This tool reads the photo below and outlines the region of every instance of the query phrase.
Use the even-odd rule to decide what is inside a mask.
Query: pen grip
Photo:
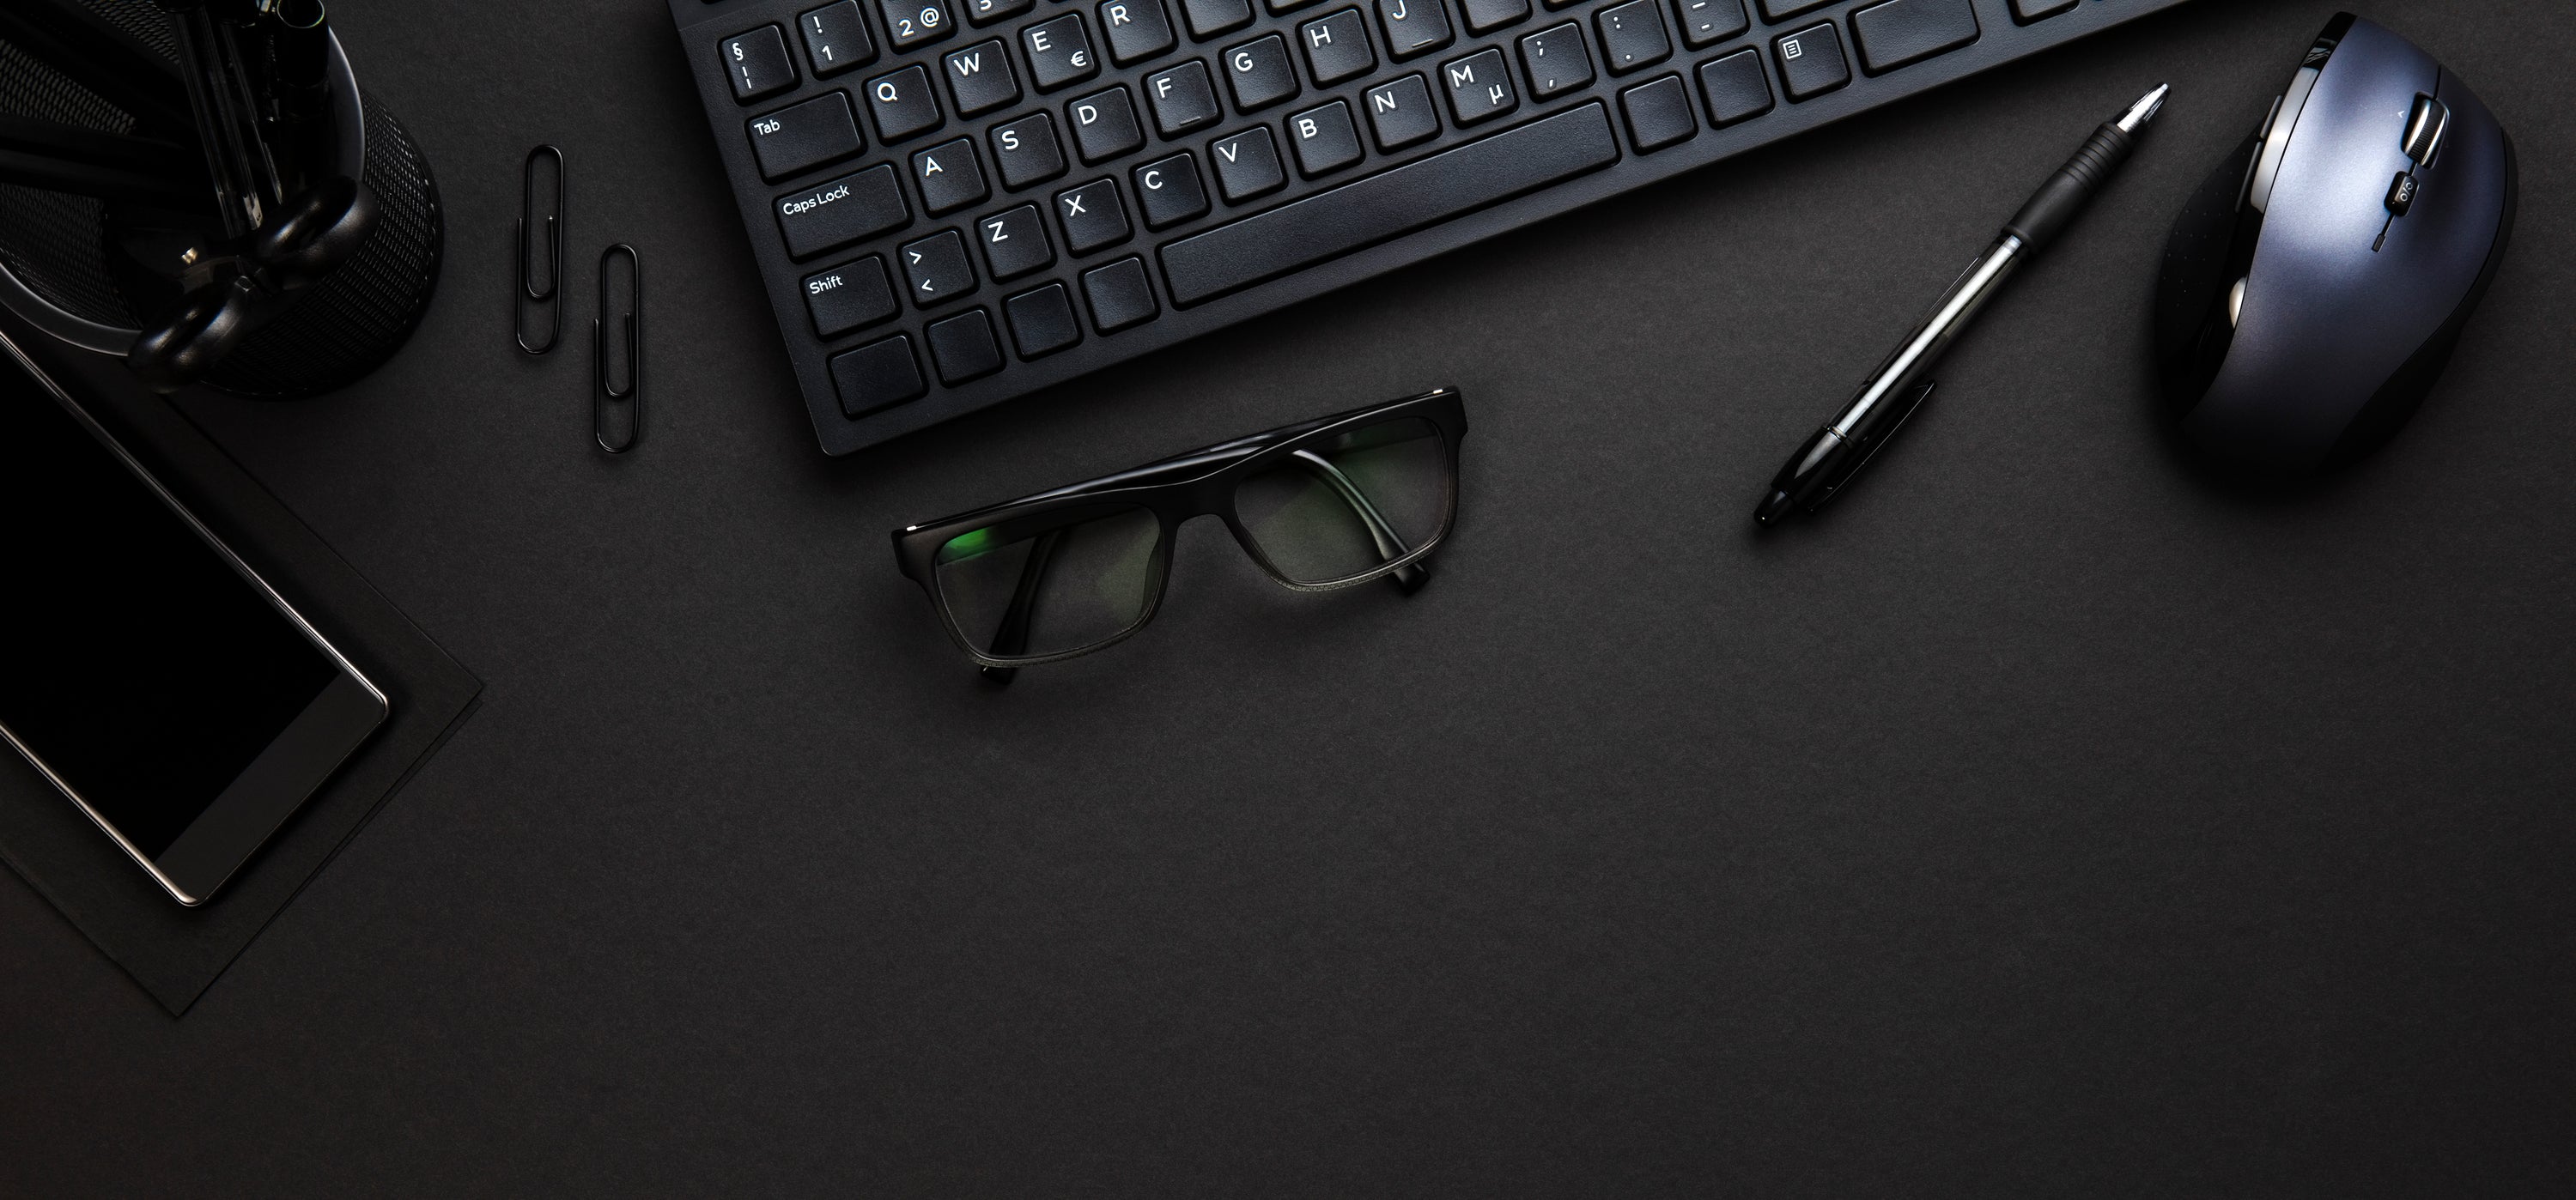
[[[2107,179],[2125,162],[2134,147],[2134,136],[2111,124],[2104,124],[2004,227],[2004,233],[2019,237],[2031,251],[2049,244],[2071,223]]]

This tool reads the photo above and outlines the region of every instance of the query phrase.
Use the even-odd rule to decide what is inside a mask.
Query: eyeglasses
[[[1451,529],[1456,506],[1456,457],[1466,426],[1459,393],[1443,390],[1241,438],[1085,482],[896,531],[892,538],[899,568],[927,591],[951,637],[997,682],[1008,682],[1020,667],[1066,660],[1122,641],[1149,622],[1160,605],[1178,527],[1199,515],[1218,515],[1255,562],[1278,583],[1302,591],[1327,591],[1387,577],[1409,595],[1428,579],[1427,556]]]

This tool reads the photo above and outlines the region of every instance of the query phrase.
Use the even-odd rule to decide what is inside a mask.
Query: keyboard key
[[[1067,107],[1077,152],[1086,163],[1095,163],[1134,151],[1142,146],[1143,138],[1133,104],[1124,86],[1119,86],[1073,101]]]
[[[1595,76],[1579,25],[1569,22],[1522,37],[1518,45],[1533,97],[1543,100],[1591,85]]]
[[[954,33],[954,23],[941,0],[880,0],[881,10],[895,49],[905,49],[942,39]]]
[[[869,81],[864,90],[882,142],[891,143],[940,126],[943,118],[925,66],[913,65]]]
[[[1757,50],[1747,48],[1704,64],[1696,72],[1712,126],[1722,127],[1769,112],[1775,104]]]
[[[2081,0],[2012,0],[2013,14],[2017,22],[2025,24],[2073,10],[2079,6]]]
[[[989,138],[998,170],[1006,189],[1018,190],[1061,175],[1067,166],[1048,114],[1040,112],[992,128]]]
[[[1292,116],[1288,124],[1302,174],[1310,178],[1352,165],[1361,159],[1362,153],[1346,104],[1338,100]]]
[[[1070,13],[1022,30],[1022,41],[1029,58],[1035,85],[1042,93],[1093,77],[1099,70],[1097,58],[1092,52],[1083,21],[1079,13]]]
[[[1774,48],[1785,91],[1794,102],[1835,90],[1848,84],[1851,78],[1836,26],[1830,21],[1775,39]]]
[[[1376,61],[1358,9],[1345,9],[1299,26],[1299,34],[1311,75],[1317,86],[1323,87],[1364,74],[1375,67]]]
[[[1274,15],[1282,15],[1321,1],[1322,0],[1265,0],[1266,9]]]
[[[1209,204],[1191,156],[1186,151],[1135,168],[1132,173],[1138,190],[1140,208],[1148,229],[1162,229],[1208,212]]]
[[[980,27],[1029,12],[1034,6],[1034,0],[965,0],[965,15],[970,24]]]
[[[1643,68],[1668,58],[1672,50],[1654,0],[1629,0],[1595,14],[1606,67],[1614,75]]]
[[[1000,40],[990,40],[949,53],[942,60],[949,89],[959,115],[972,116],[1014,103],[1021,97],[1020,88],[1012,72],[1007,52]]]
[[[1176,40],[1162,0],[1102,0],[1097,10],[1112,61],[1122,67],[1168,52]]]
[[[774,181],[857,154],[864,148],[854,114],[844,92],[835,91],[750,120],[746,127],[764,180]]]
[[[1250,112],[1295,96],[1299,90],[1295,71],[1289,59],[1285,40],[1276,33],[1228,49],[1220,56],[1239,111]]]
[[[1222,116],[1205,65],[1197,60],[1190,60],[1146,78],[1143,83],[1158,129],[1165,138],[1173,138],[1194,129],[1214,124]]]
[[[872,62],[878,55],[867,24],[855,0],[840,0],[836,3],[802,13],[797,22],[812,73],[817,79]]]
[[[1680,24],[1684,44],[1694,50],[1740,34],[1749,29],[1749,20],[1742,0],[1674,0],[1675,12]]]
[[[828,338],[895,316],[898,305],[881,256],[870,255],[804,278],[801,285],[817,335]]]
[[[997,281],[1011,279],[1053,265],[1056,257],[1047,237],[1040,214],[1034,204],[1024,204],[983,219],[975,226],[990,276]]]
[[[1687,89],[1679,75],[1667,75],[1622,91],[1620,101],[1632,143],[1639,152],[1648,152],[1685,141],[1697,134],[1697,127]]]
[[[1489,48],[1473,55],[1444,64],[1441,73],[1455,121],[1462,127],[1505,114],[1517,107],[1518,100],[1511,87],[1507,65],[1500,49]]]
[[[779,197],[775,205],[781,232],[791,256],[800,260],[900,227],[911,219],[892,164],[880,164],[811,189]]]
[[[1007,298],[1004,302],[1005,317],[1020,356],[1024,359],[1034,359],[1078,343],[1081,338],[1079,323],[1073,311],[1068,290],[1063,283],[1050,283],[1042,287]]]
[[[1249,25],[1253,18],[1250,0],[1181,0],[1185,18],[1194,38],[1203,40]]]
[[[1398,61],[1448,45],[1453,37],[1441,0],[1374,0],[1391,58]]]
[[[1760,0],[1765,21],[1777,21],[1809,11],[1832,2],[1832,0]]]
[[[1528,0],[1459,0],[1465,23],[1471,33],[1482,34],[1526,19],[1531,11]]]
[[[834,356],[827,362],[845,416],[853,420],[883,409],[919,398],[927,391],[906,335],[899,334]]]
[[[1159,252],[1176,305],[1192,305],[1611,164],[1620,154],[1604,106],[1594,101],[1170,243]]]
[[[1239,203],[1281,188],[1286,184],[1285,170],[1270,131],[1265,125],[1255,127],[1209,143],[1210,162],[1216,174],[1220,192],[1229,203]]]
[[[1103,335],[1144,323],[1159,314],[1159,308],[1142,259],[1129,257],[1083,273],[1081,281],[1094,326]]]
[[[1972,44],[1981,32],[1969,0],[1888,0],[1854,11],[1850,18],[1856,47],[1865,73],[1880,74]]]
[[[934,215],[979,203],[990,194],[972,140],[962,137],[916,152],[911,159],[912,169],[925,211]]]
[[[1127,240],[1132,233],[1114,179],[1102,178],[1056,194],[1055,209],[1058,222],[1070,250],[1077,255],[1092,252]]]
[[[978,285],[959,232],[951,228],[903,245],[899,252],[914,303],[925,308],[974,292]]]
[[[1020,358],[1041,358],[1082,340],[1082,322],[1074,318],[1074,296],[1064,289],[1064,283],[1049,283],[1002,301],[1002,318],[1010,327],[1010,338],[1020,349]]]
[[[1003,365],[1002,354],[990,321],[983,310],[975,309],[930,323],[924,332],[942,383],[954,386],[998,371]]]
[[[1426,140],[1440,133],[1440,123],[1423,77],[1418,74],[1409,74],[1367,92],[1364,98],[1369,114],[1375,139],[1381,150],[1390,151]]]
[[[718,51],[738,102],[749,103],[791,90],[797,85],[798,77],[788,54],[782,33],[776,25],[767,25],[721,42]]]

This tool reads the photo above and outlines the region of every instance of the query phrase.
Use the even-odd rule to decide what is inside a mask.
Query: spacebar
[[[1173,302],[1183,308],[1606,165],[1619,154],[1603,105],[1596,101],[1166,245],[1160,252]]]

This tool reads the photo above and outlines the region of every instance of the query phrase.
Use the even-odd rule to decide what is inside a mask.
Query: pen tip
[[[2170,92],[2170,84],[2159,84],[2156,88],[2140,98],[2116,124],[2123,132],[2132,133],[2156,116]]]
[[[1788,492],[1776,490],[1758,506],[1754,516],[1758,525],[1767,528],[1772,526],[1794,506],[1791,497]]]

